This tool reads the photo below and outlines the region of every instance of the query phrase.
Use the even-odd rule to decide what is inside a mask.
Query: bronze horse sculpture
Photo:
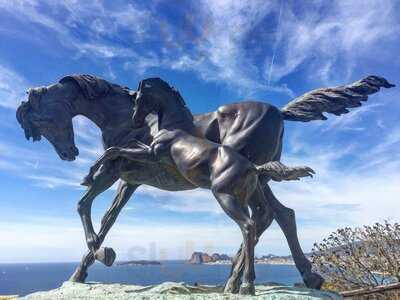
[[[104,149],[114,146],[142,151],[152,142],[158,130],[159,117],[151,113],[144,119],[142,127],[136,129],[131,119],[137,92],[88,75],[75,75],[65,77],[55,84],[29,90],[28,102],[23,102],[17,111],[17,118],[25,132],[27,139],[39,140],[42,135],[51,142],[62,160],[73,160],[79,154],[74,142],[72,118],[77,115],[83,115],[91,120],[101,129]],[[375,93],[382,87],[389,88],[393,86],[384,79],[376,76],[370,76],[350,85],[333,88],[319,89],[308,93],[294,100],[281,110],[262,102],[242,102],[221,107],[215,112],[193,116],[195,136],[233,149],[257,166],[279,160],[282,150],[283,120],[301,121],[325,120],[324,111],[338,115],[348,112],[347,108],[360,106],[362,101],[366,101],[369,94]],[[89,249],[88,253],[83,257],[80,265],[71,277],[73,281],[83,282],[87,275],[87,269],[95,260],[95,250],[99,249],[107,233],[115,221],[119,213],[138,186],[145,184],[168,190],[184,190],[197,188],[181,176],[174,165],[169,162],[138,161],[121,158],[110,164],[101,167],[78,205],[78,211],[81,216]],[[278,222],[286,237],[296,265],[307,287],[319,288],[324,280],[317,274],[312,272],[310,263],[304,255],[298,241],[294,211],[282,205],[274,196],[268,185],[271,175],[259,175],[259,180],[264,197],[258,201],[263,204],[254,207],[255,219],[260,215],[257,232],[258,237],[269,226],[274,219]],[[91,220],[91,205],[96,196],[107,189],[121,177],[121,181],[115,198],[111,206],[102,219],[100,231],[95,235]],[[237,292],[244,264],[243,246],[237,253],[232,268],[232,275],[236,278],[233,285]],[[164,93],[174,91],[180,100],[180,95],[166,84]],[[106,263],[111,262],[105,258]]]

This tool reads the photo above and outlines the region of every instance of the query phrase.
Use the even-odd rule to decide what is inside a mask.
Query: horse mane
[[[24,131],[25,137],[28,141],[32,136],[33,141],[38,141],[41,139],[41,135],[39,129],[33,124],[31,120],[32,110],[32,106],[30,102],[28,101],[22,101],[16,112],[16,117],[18,122],[21,126],[21,127]]]
[[[85,98],[91,100],[95,100],[107,96],[111,92],[121,92],[125,94],[129,94],[129,88],[125,87],[112,83],[111,83],[106,80],[91,75],[85,74],[74,74],[66,76],[59,80],[60,83],[69,82],[67,81],[73,82],[77,85],[83,94]]]

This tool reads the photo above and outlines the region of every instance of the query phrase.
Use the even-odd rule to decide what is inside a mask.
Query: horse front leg
[[[95,234],[92,222],[91,215],[91,209],[93,201],[99,194],[103,192],[109,188],[119,179],[119,175],[114,168],[102,168],[99,173],[96,177],[92,185],[90,185],[86,192],[79,202],[77,209],[81,219],[84,230],[87,245],[90,251],[94,253],[98,248],[99,240],[97,235]]]
[[[101,223],[101,227],[98,234],[99,248],[104,240],[108,232],[111,228],[122,209],[129,200],[132,195],[139,185],[132,185],[124,181],[121,181],[118,188],[117,192],[112,204],[103,217]],[[83,257],[80,264],[72,275],[69,280],[75,282],[84,282],[87,276],[87,271],[90,266],[95,262],[95,258],[92,251],[88,251]]]
[[[111,147],[106,150],[103,154],[94,164],[90,169],[89,174],[85,176],[85,177],[81,185],[88,186],[93,185],[93,177],[96,172],[101,168],[101,166],[109,162],[118,158],[125,158],[129,160],[147,163],[154,162],[156,161],[156,158],[152,151],[150,147],[143,145],[136,148],[131,148]]]

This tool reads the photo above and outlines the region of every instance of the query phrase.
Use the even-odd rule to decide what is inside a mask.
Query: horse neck
[[[117,144],[117,141],[123,133],[127,131],[131,125],[131,117],[133,110],[133,104],[128,95],[114,95],[103,97],[98,99],[90,100],[83,97],[80,97],[74,102],[72,115],[74,116],[81,115],[89,119],[98,126],[102,133],[103,141],[106,147]]]
[[[180,104],[178,104],[174,103],[166,104],[162,105],[162,106],[158,113],[159,125],[159,130],[163,129],[172,130],[176,129],[180,129],[189,133],[193,135],[195,127],[194,128],[193,119],[190,113],[187,109]]]

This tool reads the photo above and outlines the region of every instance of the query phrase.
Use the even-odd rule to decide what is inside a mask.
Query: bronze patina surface
[[[110,266],[116,255],[111,248],[101,248],[102,242],[121,210],[138,187],[143,184],[171,191],[187,190],[199,187],[210,189],[223,210],[238,224],[243,234],[243,242],[234,260],[230,277],[225,287],[226,291],[254,294],[254,247],[259,237],[275,219],[285,235],[296,265],[307,287],[319,288],[324,280],[311,270],[311,265],[301,249],[298,239],[294,211],[281,204],[274,196],[268,184],[270,180],[292,180],[311,175],[313,171],[306,167],[288,167],[280,163],[285,120],[306,122],[326,119],[323,113],[340,115],[348,112],[348,108],[356,107],[382,87],[389,88],[394,86],[383,78],[373,75],[347,86],[317,89],[295,99],[281,110],[264,102],[246,101],[222,106],[217,111],[193,116],[178,91],[159,78],[152,78],[141,81],[137,92],[89,75],[71,75],[50,86],[30,89],[27,101],[22,103],[17,111],[17,118],[25,132],[26,138],[37,141],[43,136],[52,144],[61,159],[73,161],[79,153],[74,141],[72,118],[77,115],[83,115],[95,123],[101,130],[105,153],[95,164],[83,183],[89,187],[77,206],[81,217],[89,250],[72,276],[71,281],[84,282],[90,265],[97,259]],[[118,179],[121,179],[117,194],[102,220],[99,232],[95,234],[91,219],[91,206],[96,196],[111,187]]]

